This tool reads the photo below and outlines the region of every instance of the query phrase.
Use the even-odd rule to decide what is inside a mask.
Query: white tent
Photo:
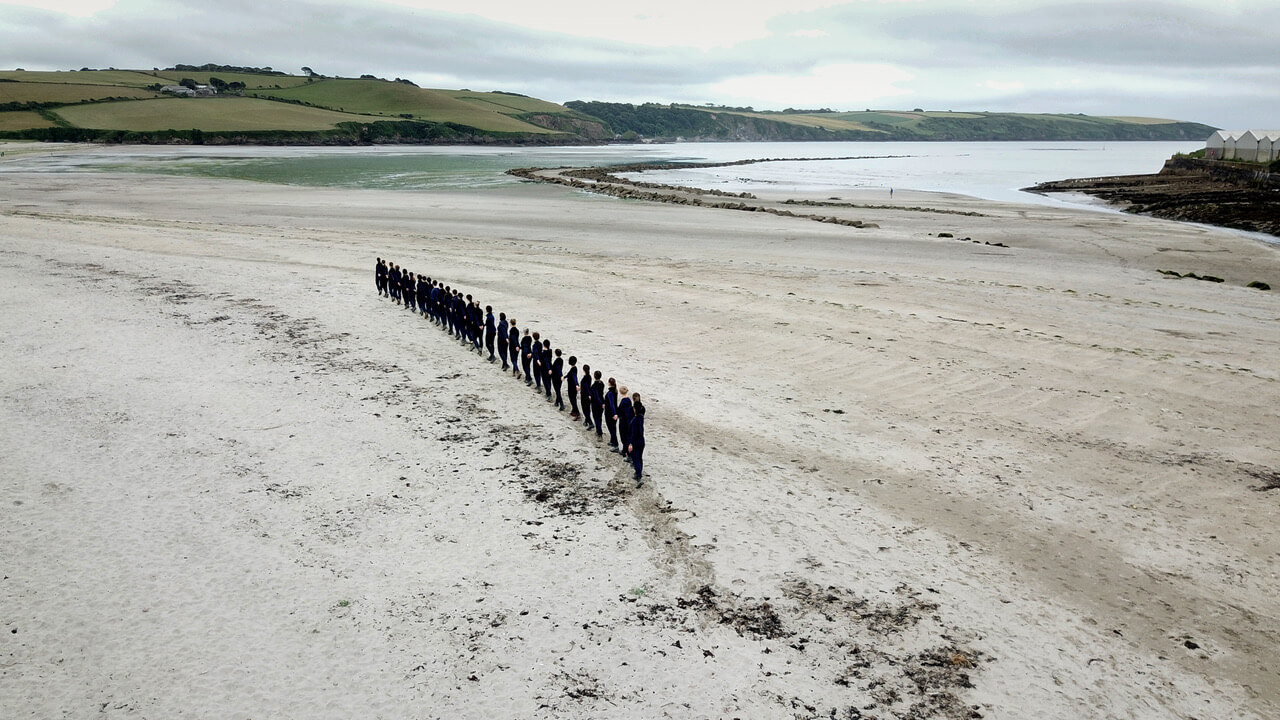
[[[1237,152],[1238,140],[1244,133],[1240,131],[1233,131],[1227,135],[1224,143],[1222,159],[1230,160],[1237,159]]]
[[[1235,150],[1235,141],[1245,131],[1218,130],[1209,137],[1206,142],[1206,159],[1233,159]],[[1231,154],[1227,155],[1229,146]]]
[[[1258,156],[1259,142],[1262,131],[1249,130],[1239,136],[1236,141],[1235,159],[1250,162],[1254,162],[1258,160]]]
[[[1269,130],[1267,131],[1259,131],[1259,138],[1257,156],[1257,161],[1262,162],[1271,162],[1280,159],[1280,130]]]

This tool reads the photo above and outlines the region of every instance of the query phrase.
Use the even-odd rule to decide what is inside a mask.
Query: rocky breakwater
[[[750,212],[760,212],[858,228],[879,228],[877,224],[854,219],[825,215],[799,213],[764,202],[742,202],[758,200],[752,193],[733,193],[710,189],[636,181],[620,177],[615,173],[638,172],[648,169],[670,169],[682,167],[705,167],[744,164],[763,161],[754,160],[719,164],[628,165],[605,168],[518,168],[507,171],[507,174],[533,181],[554,183],[586,191],[620,198]]]
[[[1174,156],[1157,174],[1118,176],[1064,180],[1039,184],[1023,190],[1041,194],[1077,192],[1101,198],[1129,212],[1177,220],[1203,223],[1280,236],[1280,173],[1269,172],[1265,166]]]

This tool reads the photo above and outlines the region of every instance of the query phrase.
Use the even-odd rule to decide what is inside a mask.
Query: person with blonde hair
[[[617,411],[615,416],[619,437],[619,446],[616,451],[630,461],[630,457],[627,449],[630,442],[630,424],[634,417],[634,413],[627,386],[621,385],[618,391]]]

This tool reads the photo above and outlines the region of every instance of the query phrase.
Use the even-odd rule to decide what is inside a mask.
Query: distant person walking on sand
[[[635,471],[635,477],[638,489],[643,484],[642,473],[643,462],[642,458],[645,445],[644,423],[645,409],[639,393],[634,393],[632,397],[635,416],[632,421],[630,429],[630,442],[628,448]]]
[[[385,263],[381,258],[377,258],[375,269],[375,282],[379,295],[383,296],[387,295],[387,267]]]

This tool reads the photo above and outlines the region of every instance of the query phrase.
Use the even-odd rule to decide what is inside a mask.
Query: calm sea
[[[0,164],[0,171],[71,172],[120,171],[218,177],[295,185],[443,191],[481,191],[521,182],[503,173],[512,168],[679,162],[718,162],[765,158],[829,158],[817,161],[761,163],[731,167],[644,173],[647,180],[737,191],[768,189],[823,191],[848,188],[944,191],[1003,201],[1058,204],[1062,201],[1021,192],[1017,189],[1043,181],[1080,177],[1157,172],[1170,155],[1202,148],[1202,142],[1025,142],[939,143],[696,143],[591,147],[523,148],[391,146],[346,148],[240,147],[163,147],[117,146],[35,157],[14,158]]]

